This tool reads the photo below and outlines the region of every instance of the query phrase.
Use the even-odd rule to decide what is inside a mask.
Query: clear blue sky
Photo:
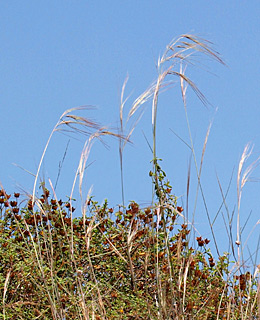
[[[198,60],[198,67],[187,69],[187,72],[213,105],[205,108],[190,90],[188,90],[188,109],[197,158],[200,159],[204,139],[210,120],[214,118],[205,156],[201,181],[211,218],[216,215],[222,200],[217,181],[217,175],[225,192],[234,169],[234,175],[227,201],[230,212],[237,209],[236,194],[236,175],[239,159],[247,142],[252,141],[255,149],[247,165],[260,156],[259,113],[260,93],[259,87],[260,43],[260,5],[259,1],[166,1],[63,1],[13,1],[0,2],[0,104],[1,124],[0,181],[8,192],[19,190],[18,185],[30,192],[33,186],[33,177],[12,164],[16,164],[35,174],[44,147],[53,128],[62,113],[69,108],[85,105],[97,106],[97,110],[81,114],[116,129],[118,125],[119,94],[125,77],[129,75],[126,95],[131,94],[125,109],[130,108],[135,98],[156,79],[155,62],[171,40],[183,33],[191,33],[211,41],[227,65],[227,68],[207,59]],[[171,129],[188,142],[188,133],[180,97],[180,88],[176,86],[160,97],[158,121],[158,156],[163,158],[162,165],[172,183],[174,193],[180,197],[179,204],[186,206],[186,185],[190,151],[170,130]],[[151,186],[148,174],[152,157],[142,132],[144,131],[151,143],[151,104],[147,103],[145,114],[132,137],[133,145],[126,146],[124,158],[125,198],[147,204],[151,202]],[[97,142],[92,149],[86,174],[85,191],[93,184],[93,194],[99,202],[108,197],[112,207],[121,202],[121,194],[118,146],[116,139],[106,139],[109,149]],[[58,198],[69,196],[84,140],[82,136],[79,141],[71,139],[57,189]],[[45,160],[41,177],[50,178],[54,183],[69,137],[56,133],[49,147]],[[249,232],[259,218],[259,183],[249,183],[245,188],[242,196],[241,223],[245,222],[252,209],[252,214],[245,233]],[[196,213],[197,227],[204,236],[211,237],[208,231],[205,210],[200,196]],[[192,164],[191,179],[192,186],[189,205],[190,215],[193,209],[196,180],[195,170]],[[222,235],[223,220],[220,215],[215,225],[220,241],[226,241]],[[251,242],[256,243],[260,231],[257,225]],[[260,173],[258,168],[252,176],[258,178]],[[221,211],[226,218],[226,212],[223,206]]]

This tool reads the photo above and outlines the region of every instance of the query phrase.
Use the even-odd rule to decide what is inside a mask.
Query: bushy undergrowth
[[[238,177],[238,203],[237,236],[236,241],[228,234],[232,247],[234,241],[238,248],[238,258],[233,262],[227,252],[214,258],[209,247],[211,241],[198,235],[194,228],[194,223],[188,221],[157,158],[156,145],[156,123],[158,108],[158,96],[161,91],[173,83],[165,80],[170,76],[176,77],[180,82],[182,97],[189,133],[190,129],[187,115],[186,92],[188,86],[192,88],[202,102],[206,104],[206,99],[191,80],[184,74],[185,66],[194,52],[205,54],[222,63],[217,53],[209,48],[208,43],[190,35],[184,35],[169,44],[165,53],[158,61],[158,80],[135,100],[124,124],[124,94],[126,80],[122,90],[120,110],[120,127],[118,132],[111,131],[86,118],[71,114],[72,109],[67,111],[62,115],[51,134],[43,153],[36,175],[33,192],[26,198],[18,193],[11,195],[2,188],[0,194],[0,319],[38,319],[45,320],[94,319],[98,320],[127,319],[153,320],[188,319],[260,319],[260,300],[259,267],[253,275],[245,267],[240,254],[241,228],[239,222],[239,214],[241,193],[251,171],[247,169],[241,181],[241,173],[244,162],[249,153],[246,147],[239,164]],[[93,142],[105,136],[113,136],[119,139],[122,198],[122,205],[111,209],[107,200],[101,206],[89,195],[81,204],[81,215],[75,218],[72,196],[76,181],[78,178],[80,195],[82,200],[82,186],[87,159]],[[153,154],[152,169],[149,174],[152,180],[154,195],[150,206],[144,207],[133,201],[126,207],[124,203],[123,151],[143,113],[142,105],[152,98],[152,142],[148,143]],[[45,184],[40,185],[41,196],[37,196],[36,190],[42,162],[53,133],[64,128],[84,134],[88,137],[83,148],[69,201],[58,200],[51,183],[48,191]],[[189,146],[195,162],[198,187],[202,192],[200,181],[203,159],[209,132],[208,130],[203,149],[200,168],[197,164],[191,136]],[[126,134],[125,129],[129,121],[138,111],[141,111],[137,119]],[[214,238],[213,224],[209,221]],[[227,221],[231,226],[233,217]],[[179,64],[180,70],[174,70]]]
[[[130,203],[127,210],[109,208],[107,201],[101,206],[91,199],[88,200],[88,215],[78,218],[70,219],[71,213],[74,209],[69,202],[63,202],[50,197],[50,193],[44,186],[42,196],[33,206],[32,202],[18,204],[19,194],[15,192],[13,200],[3,189],[0,193],[1,220],[0,225],[0,281],[2,306],[0,315],[2,319],[164,319],[243,319],[257,319],[257,282],[249,272],[232,274],[229,269],[229,260],[226,254],[215,260],[208,249],[209,240],[197,237],[197,247],[188,246],[190,231],[187,224],[183,222],[182,207],[177,206],[176,198],[171,194],[171,186],[165,180],[165,175],[157,163],[158,182],[154,181],[159,202],[148,208],[142,208],[135,202]]]

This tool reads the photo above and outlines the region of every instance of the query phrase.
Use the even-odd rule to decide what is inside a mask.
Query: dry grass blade
[[[124,190],[123,167],[123,154],[124,146],[125,148],[127,142],[130,142],[130,138],[134,131],[137,125],[141,119],[143,115],[144,111],[144,109],[141,110],[141,112],[135,121],[134,121],[126,135],[124,133],[128,124],[130,120],[141,106],[143,105],[152,97],[154,89],[153,86],[150,87],[135,100],[128,114],[125,125],[124,126],[123,119],[123,113],[126,101],[127,101],[129,97],[125,98],[124,100],[124,96],[126,85],[128,80],[128,76],[127,76],[123,84],[121,92],[121,98],[119,111],[120,125],[120,133],[121,137],[126,136],[126,138],[119,138],[119,149],[120,165],[121,183],[122,203],[124,207]]]
[[[211,130],[212,122],[211,122],[208,127],[208,128],[205,138],[204,142],[203,147],[201,158],[199,173],[199,179],[200,181],[201,174],[203,163],[204,156],[205,154],[206,146],[207,144],[210,131]]]
[[[106,129],[108,128],[100,128],[99,130],[93,133],[85,143],[83,148],[82,151],[77,171],[75,175],[70,198],[72,198],[77,178],[79,175],[79,188],[81,199],[83,198],[82,191],[82,186],[86,164],[91,148],[95,140],[96,139],[100,139],[100,137],[106,136],[110,136],[115,137],[121,139],[128,139],[121,135],[108,130]]]
[[[257,158],[252,164],[247,167],[242,177],[242,170],[245,163],[252,153],[253,149],[253,145],[252,147],[249,142],[245,147],[240,160],[238,168],[237,179],[237,199],[238,203],[237,216],[237,232],[236,243],[238,247],[238,253],[239,263],[240,261],[240,244],[241,240],[240,219],[240,210],[242,191],[245,185],[249,180],[249,178],[254,169],[259,165],[260,161],[260,157]]]
[[[3,312],[5,316],[5,299],[8,287],[8,282],[9,284],[10,276],[12,271],[11,267],[7,273],[4,285],[3,299],[2,304],[3,302]]]
[[[66,115],[66,118],[71,119],[72,119],[71,123],[81,125],[85,127],[87,127],[97,129],[101,126],[100,125],[93,121],[86,119],[86,118],[74,115]],[[61,121],[61,125],[63,124]]]
[[[156,89],[156,84],[153,84],[136,99],[133,104],[128,114],[127,122],[128,121],[129,121],[131,117],[135,114],[137,110],[153,96]],[[165,88],[172,84],[170,83],[165,83],[164,85],[159,88]]]
[[[193,35],[185,34],[181,35],[177,40],[173,40],[170,44],[167,49],[168,49],[164,55],[162,60],[166,61],[167,57],[168,51],[171,51],[175,53],[171,57],[177,58],[181,60],[187,60],[188,57],[196,52],[199,52],[208,55],[208,56],[213,58],[217,61],[222,64],[225,64],[221,58],[220,57],[219,53],[212,49],[212,43],[204,39],[197,37]]]
[[[191,55],[197,52],[205,54],[211,57],[221,63],[224,64],[218,53],[211,49],[206,41],[190,35],[186,34],[181,36],[176,40],[173,41],[168,45],[166,50],[162,57],[158,59],[158,73],[159,73],[155,87],[153,98],[152,111],[153,142],[153,147],[154,159],[156,159],[156,123],[158,103],[158,97],[160,89],[164,84],[167,76],[170,75],[176,76],[180,78],[182,93],[185,106],[186,104],[185,98],[187,86],[191,87],[201,101],[206,105],[208,104],[208,101],[192,80],[187,77],[182,70],[182,64],[184,63],[189,64]],[[175,67],[179,65],[180,66],[180,70],[175,70]],[[184,87],[184,83],[186,84]]]
[[[168,74],[169,74],[173,75],[178,76],[184,80],[192,89],[200,100],[204,105],[208,105],[209,103],[205,96],[203,94],[198,88],[193,81],[190,80],[185,74],[181,72],[173,71],[169,70]]]
[[[76,116],[74,115],[70,115],[71,112],[76,111],[89,109],[92,107],[80,107],[76,108],[72,108],[65,111],[61,116],[51,133],[48,139],[41,157],[38,167],[34,182],[32,200],[33,204],[35,200],[35,195],[36,187],[39,175],[43,160],[50,142],[53,135],[56,131],[59,131],[64,128],[60,128],[65,125],[69,125],[74,131],[79,133],[90,134],[86,129],[83,130],[77,127],[77,125],[81,125],[85,128],[92,128],[90,129],[96,128],[94,129],[99,128],[98,124],[92,121],[85,118]],[[69,120],[63,120],[67,118],[71,119]]]
[[[208,44],[212,45],[213,44],[208,41],[207,41],[204,39],[200,39],[191,35],[187,34],[185,34],[184,33],[183,38],[186,38],[191,41],[195,43],[197,47],[196,46],[196,50],[200,51],[210,56],[213,56],[219,63],[224,64],[223,60],[220,58],[219,53],[214,50],[211,48],[210,48]]]
[[[123,112],[125,104],[127,101],[129,97],[128,96],[125,100],[124,98],[124,94],[127,82],[128,82],[129,77],[127,76],[123,84],[121,92],[121,97],[120,108],[119,112],[120,110],[120,119],[121,131],[123,131]]]
[[[250,144],[248,143],[245,147],[242,154],[239,164],[238,168],[237,181],[237,190],[238,204],[240,204],[241,190],[242,184],[242,180],[240,185],[242,169],[245,162],[251,154],[252,152],[252,147],[250,151]],[[245,183],[245,179],[243,182],[243,187]]]

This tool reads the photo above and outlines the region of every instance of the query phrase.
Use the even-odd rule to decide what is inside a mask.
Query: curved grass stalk
[[[238,259],[238,263],[240,267],[243,250],[240,250],[241,241],[241,237],[240,216],[240,209],[241,203],[242,191],[245,185],[249,180],[250,176],[253,171],[260,163],[260,157],[257,158],[252,164],[247,167],[242,177],[242,170],[245,163],[252,153],[253,149],[252,145],[250,149],[250,143],[248,143],[245,147],[240,160],[238,168],[237,179],[237,201],[238,205],[237,212],[237,229],[236,240]]]
[[[42,164],[44,158],[48,147],[53,135],[56,131],[60,131],[62,126],[67,126],[71,128],[73,132],[77,132],[85,134],[90,135],[91,131],[88,131],[90,129],[98,129],[101,127],[95,122],[90,120],[83,117],[73,115],[69,114],[74,111],[81,110],[89,109],[91,107],[79,107],[75,108],[72,108],[67,110],[62,114],[51,133],[44,148],[37,170],[37,171],[34,182],[32,197],[32,203],[34,203],[35,199],[36,187],[40,171]],[[83,126],[83,128],[87,128],[88,130],[84,130],[77,127],[78,126]]]

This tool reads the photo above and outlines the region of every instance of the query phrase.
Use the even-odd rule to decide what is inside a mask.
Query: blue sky
[[[171,40],[185,33],[193,34],[213,42],[213,48],[220,53],[227,66],[223,66],[204,57],[197,60],[197,66],[187,68],[187,73],[211,102],[211,106],[204,107],[188,88],[188,111],[196,154],[199,161],[209,121],[213,121],[205,156],[201,180],[210,216],[214,217],[219,209],[222,200],[217,181],[218,177],[225,192],[227,188],[234,169],[234,174],[227,201],[230,212],[237,209],[236,188],[236,173],[240,157],[246,144],[250,141],[254,144],[254,150],[247,164],[253,162],[260,154],[259,120],[260,82],[259,67],[260,63],[259,26],[260,6],[258,1],[154,1],[44,1],[8,1],[0,3],[0,39],[1,43],[0,64],[0,101],[1,123],[0,181],[8,192],[13,192],[21,187],[28,192],[32,192],[34,177],[17,167],[14,163],[35,174],[47,139],[60,116],[66,109],[84,105],[97,106],[96,110],[80,114],[117,129],[119,122],[119,98],[122,85],[127,74],[129,78],[125,94],[130,96],[126,109],[130,108],[132,103],[156,78],[156,61]],[[166,172],[180,203],[186,206],[186,189],[190,150],[173,134],[171,129],[187,142],[189,136],[180,97],[180,89],[177,84],[159,98],[158,129],[158,156],[163,159],[162,166]],[[126,146],[124,157],[125,198],[149,205],[151,199],[151,185],[148,173],[151,168],[152,155],[144,138],[143,131],[151,143],[151,103],[147,103],[144,116],[132,136],[132,145]],[[109,149],[98,142],[92,147],[84,187],[86,192],[93,184],[93,194],[100,203],[107,197],[113,207],[121,202],[121,189],[117,139],[105,139]],[[76,140],[56,132],[49,146],[41,174],[55,183],[59,166],[69,140],[68,152],[63,165],[56,195],[61,199],[69,195],[84,141],[82,136]],[[250,220],[244,232],[246,236],[259,219],[259,182],[246,184],[243,192],[241,210],[241,225],[245,222],[252,209]],[[196,212],[196,226],[203,235],[211,239],[204,207],[200,196]],[[191,191],[189,203],[190,217],[193,210],[196,188],[195,165],[191,165]],[[220,213],[215,225],[219,239],[225,244],[226,239],[223,235],[223,221]],[[259,233],[259,226],[257,225],[250,243],[252,252]],[[259,178],[259,169],[255,169],[252,177]],[[221,211],[226,218],[226,211],[223,206]]]

